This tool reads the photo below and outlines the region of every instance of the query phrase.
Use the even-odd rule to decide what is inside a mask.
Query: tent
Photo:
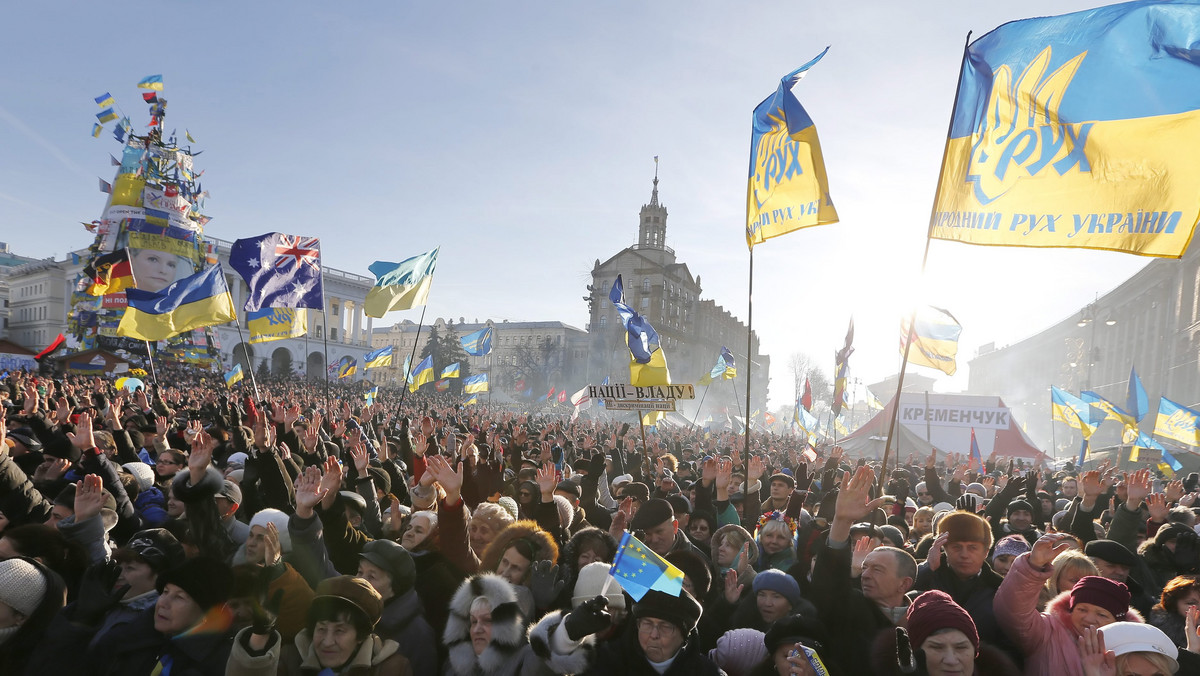
[[[892,458],[905,459],[912,452],[923,458],[935,447],[941,453],[969,454],[972,423],[980,422],[974,429],[981,455],[985,459],[994,453],[1007,457],[1022,458],[1035,464],[1048,462],[1050,457],[1038,449],[1016,423],[1002,399],[994,396],[929,393],[902,393],[900,401],[902,416],[896,427],[896,436],[892,445]],[[850,457],[882,458],[896,402],[895,398],[866,423],[837,442]]]

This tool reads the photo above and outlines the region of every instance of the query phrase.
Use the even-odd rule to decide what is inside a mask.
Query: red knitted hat
[[[978,655],[979,641],[977,629],[971,616],[946,593],[937,590],[921,593],[912,603],[907,612],[907,630],[914,650],[919,649],[929,636],[942,629],[957,629],[969,637]]]
[[[1069,607],[1072,611],[1077,603],[1087,603],[1101,607],[1110,612],[1117,621],[1121,621],[1125,618],[1130,602],[1130,594],[1126,585],[1100,576],[1085,576],[1076,583],[1070,593],[1070,603]]]

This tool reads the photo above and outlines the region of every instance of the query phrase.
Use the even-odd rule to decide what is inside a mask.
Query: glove
[[[116,606],[130,588],[129,584],[113,589],[121,572],[119,565],[112,561],[92,566],[85,571],[81,581],[78,598],[76,602],[74,619],[78,622],[87,625],[98,625],[107,613]]]
[[[606,470],[605,454],[601,452],[597,452],[590,459],[588,468],[589,474],[598,477]]]
[[[897,626],[896,632],[897,665],[901,674],[914,674],[917,670],[917,663],[907,631],[903,628]]]
[[[608,599],[604,596],[598,596],[585,602],[575,609],[562,621],[569,638],[573,641],[578,641],[587,636],[603,630],[612,625],[612,615],[607,611]]]
[[[546,609],[552,607],[565,586],[567,581],[558,579],[559,566],[544,560],[533,562],[529,586],[533,596],[536,607],[540,609]]]
[[[251,633],[259,635],[269,635],[275,628],[279,612],[285,591],[280,588],[265,605],[261,602],[259,598],[255,597],[251,605]]]
[[[957,510],[967,511],[973,514],[978,513],[978,496],[971,493],[964,493],[957,498],[955,504]]]

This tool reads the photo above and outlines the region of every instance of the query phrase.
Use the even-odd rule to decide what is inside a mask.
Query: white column
[[[353,325],[352,342],[357,344],[362,340],[361,331],[361,319],[362,315],[360,303],[355,300],[354,311],[352,318]]]

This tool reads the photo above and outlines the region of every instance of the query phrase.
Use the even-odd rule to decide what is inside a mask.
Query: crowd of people
[[[944,451],[888,464],[847,457],[839,446],[810,448],[797,437],[754,432],[746,455],[741,436],[674,427],[643,432],[632,415],[598,409],[578,420],[555,410],[531,413],[515,406],[461,405],[447,396],[383,391],[369,402],[355,386],[323,388],[292,380],[227,389],[222,380],[181,371],[162,373],[162,384],[128,393],[104,378],[11,373],[0,384],[0,674],[242,675],[336,675],[728,674],[732,676],[876,674],[1111,676],[1200,673],[1199,474],[1164,477],[1151,468],[1047,468],[995,456],[980,467]],[[683,574],[681,592],[660,584],[635,599],[609,571],[626,532]]]

